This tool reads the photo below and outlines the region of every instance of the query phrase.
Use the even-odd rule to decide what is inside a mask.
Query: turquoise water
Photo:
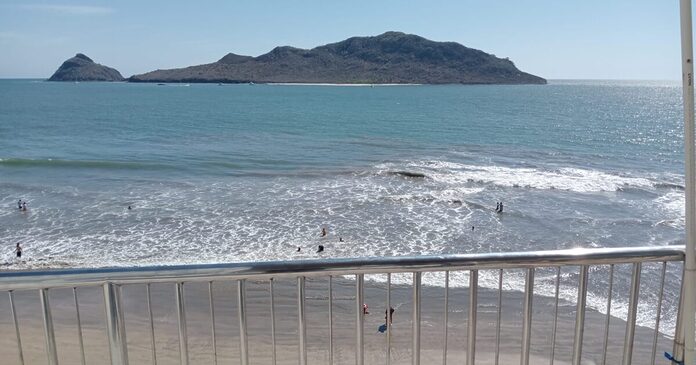
[[[0,206],[0,240],[8,248],[0,252],[5,268],[171,264],[317,257],[313,249],[320,243],[326,245],[325,257],[431,254],[679,244],[683,242],[683,160],[680,85],[668,82],[569,81],[531,86],[394,86],[362,87],[250,85],[168,85],[113,83],[51,83],[32,80],[0,80]],[[590,275],[595,289],[590,299],[599,309],[602,299],[602,275]],[[645,268],[645,285],[657,285],[658,266]],[[16,262],[11,252],[16,241],[24,244],[26,261]],[[29,201],[29,211],[23,214],[15,209],[18,198]],[[620,268],[618,283],[627,289],[628,268]],[[552,273],[539,272],[539,280],[552,288]],[[568,274],[566,296],[573,296],[574,275]],[[494,285],[495,275],[482,275],[482,285]],[[505,215],[495,214],[496,201],[505,202]],[[405,177],[398,172],[420,173],[426,177]],[[319,238],[321,226],[328,228],[329,237]],[[511,283],[522,281],[514,274]]]

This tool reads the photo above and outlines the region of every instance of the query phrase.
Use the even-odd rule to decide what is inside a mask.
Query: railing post
[[[150,283],[146,283],[146,297],[148,312],[148,316],[150,328],[151,357],[152,363],[153,365],[157,365],[156,348],[155,333],[153,313],[152,307],[151,288]]]
[[[680,0],[681,51],[684,130],[685,174],[685,216],[686,244],[684,268],[685,273],[684,280],[683,324],[684,342],[684,364],[693,365],[696,359],[694,336],[696,329],[694,321],[696,313],[696,299],[695,294],[696,274],[696,157],[694,149],[696,142],[696,137],[694,121],[694,82],[692,18],[692,7],[691,0]]]
[[[51,311],[50,307],[48,289],[41,289],[39,290],[42,309],[46,351],[49,365],[58,365],[58,361],[54,330]]]
[[[447,365],[448,341],[448,328],[449,306],[449,278],[450,272],[445,270],[445,277],[444,300],[444,309],[443,344],[443,365]]]
[[[609,271],[609,281],[607,298],[607,302],[605,324],[605,328],[603,344],[602,360],[601,365],[607,365],[606,361],[609,337],[610,327],[611,314],[612,304],[613,284],[614,270],[614,264],[611,264]]]
[[[676,359],[683,359],[684,353],[684,335],[682,323],[683,315],[684,289],[684,275],[686,271],[682,270],[681,283],[680,288],[676,322],[675,329],[673,348],[673,357]]]
[[[522,347],[520,365],[529,365],[531,337],[532,311],[533,301],[534,273],[534,268],[528,268],[526,274],[524,299],[523,320]]]
[[[584,329],[585,313],[587,291],[588,265],[583,265],[580,269],[580,274],[578,287],[577,305],[575,327],[575,333],[573,349],[572,365],[581,365],[582,351]]]
[[[412,334],[412,365],[420,365],[420,346],[421,340],[420,336],[421,308],[421,272],[413,272],[413,311]]]
[[[245,285],[245,280],[238,280],[237,283],[238,314],[239,323],[240,339],[240,361],[242,365],[248,365],[248,346],[247,327],[246,306],[246,302],[245,298],[246,294]]]
[[[329,364],[333,364],[334,360],[333,351],[334,346],[333,343],[333,287],[333,283],[332,276],[329,276],[328,281],[328,308],[329,326],[328,333],[329,347],[328,352]],[[275,365],[275,360],[273,364]]]
[[[632,355],[635,331],[635,327],[637,312],[637,308],[639,297],[641,267],[641,263],[639,262],[633,264],[633,268],[631,280],[631,285],[629,297],[628,314],[627,314],[625,338],[623,353],[623,365],[631,365],[632,361]]]
[[[467,356],[466,365],[474,365],[475,361],[476,332],[477,324],[477,300],[478,278],[478,270],[471,270],[469,278],[469,304],[468,327],[468,337]]]
[[[364,299],[364,274],[357,274],[356,277],[356,365],[364,365],[364,313],[363,309]]]
[[[180,356],[180,365],[188,365],[189,361],[188,350],[188,342],[186,318],[184,291],[184,286],[183,282],[176,282],[176,303],[179,340]]]
[[[121,291],[118,285],[111,283],[105,283],[103,287],[106,316],[107,334],[109,342],[110,356],[112,365],[128,365],[128,355],[125,328],[124,319],[122,310]]]
[[[272,350],[272,365],[276,365],[277,363],[276,335],[275,322],[276,322],[275,317],[275,310],[274,287],[274,280],[272,277],[269,281],[270,303],[271,310],[270,312],[271,328]]]
[[[16,311],[14,300],[13,291],[8,291],[9,298],[12,318],[16,336],[18,352],[19,360],[20,365],[24,365],[24,358],[21,339],[18,321]]]
[[[387,326],[387,330],[386,333],[387,337],[386,346],[386,365],[391,365],[391,337],[392,325],[391,320],[392,316],[391,311],[391,273],[387,273],[387,289],[386,287],[387,292],[386,297],[388,314],[386,322]]]
[[[305,300],[305,278],[300,276],[297,279],[298,313],[298,321],[299,343],[299,365],[307,365],[306,337],[306,323]]]
[[[75,303],[76,313],[77,329],[78,341],[80,350],[81,360],[81,365],[85,365],[86,363],[85,353],[84,346],[80,312],[78,299],[77,288],[73,286],[74,305]]]

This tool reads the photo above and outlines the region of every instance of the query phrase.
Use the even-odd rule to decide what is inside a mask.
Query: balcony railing
[[[23,365],[28,354],[37,359],[37,347],[23,344],[21,334],[30,328],[20,325],[16,296],[22,293],[25,302],[34,300],[40,303],[47,364],[59,364],[59,351],[50,298],[50,293],[57,290],[70,290],[78,345],[69,349],[80,353],[70,355],[87,364],[81,312],[102,306],[111,365],[129,364],[129,346],[125,323],[129,315],[123,300],[146,302],[147,314],[143,322],[149,330],[149,363],[171,363],[172,353],[157,352],[153,308],[153,284],[170,283],[174,299],[176,330],[178,337],[178,363],[190,364],[187,313],[195,310],[209,313],[211,363],[217,364],[220,348],[238,345],[216,340],[224,329],[217,328],[214,286],[234,284],[239,353],[237,363],[248,365],[250,359],[249,312],[263,313],[270,339],[268,361],[273,364],[290,360],[301,365],[308,364],[308,342],[307,281],[325,280],[327,303],[325,307],[327,339],[325,363],[338,363],[335,350],[339,344],[353,343],[355,364],[362,365],[366,362],[365,324],[366,314],[363,308],[366,286],[379,286],[387,294],[373,307],[392,308],[392,288],[398,285],[400,291],[409,290],[411,326],[409,360],[413,364],[432,363],[422,359],[421,349],[424,293],[423,276],[438,273],[444,280],[441,362],[446,365],[452,349],[448,349],[450,325],[451,278],[467,278],[466,292],[466,340],[455,349],[469,365],[477,361],[477,337],[484,326],[476,326],[481,312],[480,289],[496,294],[495,304],[485,308],[495,308],[491,328],[496,331],[488,350],[478,353],[497,365],[511,362],[509,352],[501,359],[501,333],[505,275],[514,272],[525,279],[522,289],[522,312],[509,314],[521,323],[519,354],[513,355],[515,364],[528,365],[533,346],[549,349],[543,357],[552,365],[557,357],[557,336],[560,290],[563,267],[573,267],[577,292],[572,303],[575,307],[571,364],[582,364],[589,276],[596,272],[609,276],[601,354],[591,354],[603,364],[607,363],[608,348],[616,343],[609,340],[612,299],[626,301],[625,327],[620,356],[623,365],[639,362],[633,359],[639,301],[641,271],[648,262],[659,269],[656,314],[650,357],[638,359],[652,365],[659,356],[657,348],[668,264],[675,266],[671,272],[680,272],[684,256],[684,246],[663,247],[613,248],[433,256],[313,260],[148,267],[19,271],[0,272],[0,290],[8,293],[10,330],[1,334],[6,338],[13,336],[17,347],[15,359],[5,358],[2,363],[13,361]],[[535,272],[555,276],[550,307],[551,335],[541,341],[533,337],[532,324],[535,301]],[[297,335],[297,350],[290,354],[287,346],[277,347],[276,336],[288,334],[278,329],[277,300],[284,301],[285,314],[290,300],[297,319],[293,334]],[[196,281],[207,288],[206,308],[188,307],[184,289]],[[627,298],[612,298],[615,270],[619,266],[631,271]],[[264,308],[256,308],[258,301],[249,300],[247,289],[248,284],[265,285],[268,295]],[[346,322],[334,323],[338,299],[350,302],[352,320],[347,333]],[[386,324],[383,362],[389,365],[393,361],[392,326]],[[80,300],[78,293],[96,286],[103,295],[103,301]],[[479,286],[479,273],[497,276],[497,288]],[[144,297],[137,298],[123,287],[144,287]],[[681,275],[670,275],[670,288],[681,288]],[[365,275],[387,279],[382,283],[366,284]],[[335,296],[338,279],[344,292],[348,286],[351,295]],[[392,278],[410,276],[410,283],[394,283]],[[684,345],[675,340],[674,351],[680,356]],[[279,280],[286,282],[284,291],[278,291]],[[680,320],[676,319],[674,333],[679,333]],[[287,281],[292,281],[292,291],[288,290]],[[27,294],[32,291],[39,293],[36,297]],[[681,309],[673,311],[681,318]],[[201,299],[193,303],[200,306]]]

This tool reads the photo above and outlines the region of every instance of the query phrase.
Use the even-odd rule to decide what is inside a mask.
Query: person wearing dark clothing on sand
[[[22,248],[19,242],[16,245],[15,251],[16,255],[17,258],[21,258],[22,254]]]
[[[393,315],[395,311],[396,310],[392,307],[389,308],[388,323],[391,325],[393,321]],[[385,323],[387,323],[387,310],[385,310]]]

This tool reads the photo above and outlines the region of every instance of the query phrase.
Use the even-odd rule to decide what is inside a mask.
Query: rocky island
[[[352,84],[547,84],[545,79],[519,70],[512,61],[452,42],[436,42],[414,35],[397,32],[388,32],[374,37],[353,37],[340,42],[320,46],[309,50],[285,46],[275,48],[271,51],[257,57],[238,55],[231,53],[212,63],[175,69],[158,70],[130,77],[127,81],[134,82],[233,83],[329,83]]]
[[[124,79],[118,71],[112,68],[96,63],[91,59],[82,53],[78,53],[73,57],[65,61],[58,69],[47,81],[123,81]]]

